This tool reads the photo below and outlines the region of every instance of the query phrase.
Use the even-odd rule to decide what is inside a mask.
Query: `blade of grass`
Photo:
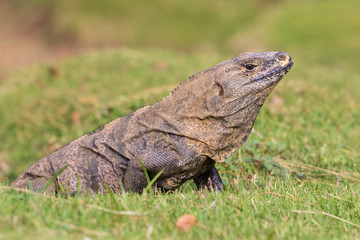
[[[41,193],[44,193],[48,188],[54,181],[68,166],[69,165],[66,165],[53,175],[49,180],[41,191]]]
[[[143,170],[148,184],[150,183],[150,179],[147,171],[144,165],[138,156],[137,158]]]
[[[152,186],[155,182],[160,176],[162,174],[163,170],[162,170],[158,173],[157,174],[148,184],[147,187],[146,187],[144,192],[146,192],[150,191],[150,190]]]
[[[109,193],[111,200],[115,206],[115,209],[118,210],[120,209],[118,203],[115,198],[114,194],[110,187],[106,184],[104,184],[105,188],[106,188],[108,193]]]
[[[59,188],[61,189],[62,193],[65,193],[65,189],[62,185],[61,182],[58,181]]]
[[[138,156],[137,158],[144,172],[147,182],[147,186],[144,191],[145,192],[150,192],[150,190],[152,186],[155,182],[160,176],[162,174],[163,170],[162,170],[156,174],[156,175],[151,181],[149,175],[144,165]]]

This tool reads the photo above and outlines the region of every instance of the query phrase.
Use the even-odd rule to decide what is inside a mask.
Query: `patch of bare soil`
[[[44,62],[56,60],[88,51],[95,47],[85,46],[76,38],[76,34],[64,32],[54,28],[54,19],[56,15],[51,7],[26,9],[19,4],[13,4],[12,0],[0,0],[0,82],[5,81],[5,79],[15,72],[26,67]]]

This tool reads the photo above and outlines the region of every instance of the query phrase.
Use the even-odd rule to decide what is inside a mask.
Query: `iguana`
[[[163,191],[172,191],[188,180],[193,179],[199,189],[205,188],[220,191],[225,187],[214,165],[223,162],[246,141],[251,131],[257,115],[266,98],[293,65],[290,55],[282,51],[260,53],[242,53],[232,59],[221,62],[206,70],[193,75],[180,85],[170,94],[162,100],[113,121],[103,127],[72,142],[40,160],[28,169],[13,182],[12,186],[22,188],[31,188],[36,191],[41,191],[49,180],[63,167],[67,167],[46,191],[54,193],[60,192],[60,187],[73,195],[77,193],[104,193],[110,189],[114,192],[129,191],[141,193],[147,185],[147,180],[139,160],[142,162],[151,179],[162,170],[162,174],[156,181],[156,186]]]

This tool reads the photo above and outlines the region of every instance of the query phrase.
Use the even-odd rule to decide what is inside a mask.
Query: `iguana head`
[[[255,103],[262,105],[265,99],[271,92],[276,85],[290,69],[293,63],[290,55],[284,52],[278,51],[276,52],[254,53],[243,53],[230,60],[222,62],[213,67],[215,76],[209,83],[213,86],[210,94],[207,94],[206,101],[207,106],[216,117],[224,117],[231,115],[248,106]]]
[[[204,119],[213,117],[220,118],[230,117],[241,110],[247,108],[251,105],[262,105],[267,97],[277,84],[290,69],[293,64],[292,60],[289,54],[281,51],[275,52],[253,53],[248,52],[242,53],[232,59],[224,61],[204,71],[194,75],[174,90],[171,99],[176,101],[175,106],[176,114],[180,115],[184,118],[191,118]],[[250,114],[257,115],[257,111]]]

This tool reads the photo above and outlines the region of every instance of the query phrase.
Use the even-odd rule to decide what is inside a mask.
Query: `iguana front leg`
[[[123,182],[125,191],[127,192],[132,191],[130,192],[142,193],[142,191],[146,188],[147,184],[147,180],[144,172],[139,162],[137,162],[133,159],[132,158],[129,162],[128,168],[125,173]]]
[[[142,162],[150,178],[152,178],[161,171],[163,171],[159,179],[160,181],[164,176],[164,175],[168,176],[173,174],[177,172],[176,157],[173,156],[166,151],[157,149],[149,149],[139,153],[129,160],[128,166],[125,174],[123,182],[125,190],[140,193],[147,187],[147,180],[144,172],[139,160]],[[158,187],[162,188],[164,186],[159,186],[159,183],[157,181]]]
[[[138,155],[145,167],[151,179],[162,170],[162,173],[156,182],[157,187],[165,191],[174,190],[186,181],[194,178],[194,176],[198,176],[197,178],[200,186],[208,187],[208,189],[221,190],[223,187],[221,180],[215,168],[213,172],[207,172],[197,175],[205,169],[211,169],[214,163],[214,161],[205,156],[195,156],[190,154],[179,156],[177,156],[172,152],[160,149],[153,149],[141,153]],[[123,181],[125,190],[135,192],[141,193],[147,185],[145,174],[137,158],[130,159]],[[211,180],[207,180],[210,176]]]
[[[212,168],[196,177],[193,178],[194,181],[196,185],[199,189],[206,189],[211,190],[223,192],[221,191],[224,189],[224,185],[218,172],[214,165]]]

